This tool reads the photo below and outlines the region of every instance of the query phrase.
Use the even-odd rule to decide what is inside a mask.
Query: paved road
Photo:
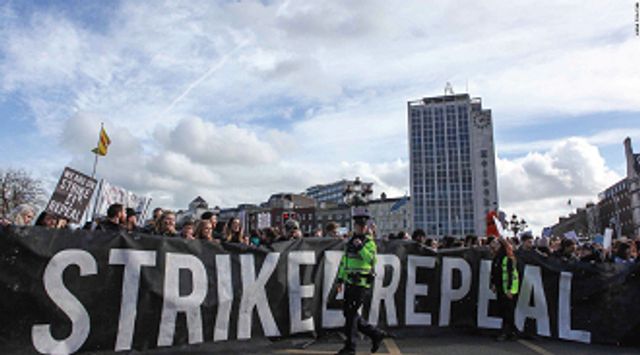
[[[496,342],[491,336],[453,333],[443,333],[423,336],[404,336],[393,339],[386,339],[378,354],[391,355],[409,354],[448,355],[498,355],[515,354],[538,355],[574,355],[609,354],[615,355],[640,354],[640,348],[580,344],[576,343],[542,339]],[[311,343],[308,338],[298,338],[270,341],[266,339],[254,340],[243,342],[236,341],[151,351],[150,354],[197,354],[202,355],[216,353],[302,355],[326,355],[335,354],[340,348],[343,340],[336,334],[332,334]],[[369,354],[370,342],[364,339],[360,344],[358,354]]]

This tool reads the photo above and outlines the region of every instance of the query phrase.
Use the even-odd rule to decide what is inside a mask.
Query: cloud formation
[[[101,160],[99,173],[117,184],[157,197],[157,203],[179,208],[199,193],[213,204],[227,205],[265,200],[272,192],[299,191],[311,185],[357,176],[376,182],[376,193],[386,191],[390,196],[404,194],[408,189],[406,101],[440,93],[448,80],[459,93],[467,82],[472,94],[481,96],[485,105],[493,109],[495,124],[503,127],[533,124],[587,112],[640,111],[640,96],[635,94],[640,78],[634,74],[640,49],[633,34],[626,4],[600,4],[574,0],[542,5],[533,1],[510,3],[494,0],[464,4],[448,1],[404,1],[402,6],[383,0],[366,2],[284,0],[229,2],[192,1],[188,3],[124,1],[103,14],[104,23],[96,27],[54,7],[36,7],[19,16],[10,2],[0,8],[0,96],[20,99],[42,139],[57,138],[71,164],[90,170],[93,159],[87,152],[95,143],[99,122],[104,121],[114,141],[109,156]],[[504,150],[520,154],[538,150],[518,159],[499,161],[501,196],[506,205],[527,211],[540,199],[571,195],[587,198],[615,179],[592,144],[618,136],[619,131],[582,141],[576,139],[538,142],[531,147],[511,145]],[[530,205],[516,206],[518,190]],[[538,218],[546,223],[552,212]]]
[[[571,138],[557,143],[544,153],[529,153],[525,157],[511,160],[505,159],[498,159],[497,164],[500,200],[502,208],[524,216],[536,229],[555,223],[560,215],[566,215],[576,207],[583,206],[588,202],[597,202],[596,197],[598,193],[622,178],[607,166],[597,147],[580,138]],[[572,206],[567,205],[568,199],[572,199]]]

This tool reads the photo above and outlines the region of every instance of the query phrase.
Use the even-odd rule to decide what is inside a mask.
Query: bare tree
[[[36,206],[40,206],[46,202],[44,189],[42,187],[42,181],[33,177],[23,170],[6,169],[8,170],[0,170],[0,217],[7,217],[16,206],[26,203]]]

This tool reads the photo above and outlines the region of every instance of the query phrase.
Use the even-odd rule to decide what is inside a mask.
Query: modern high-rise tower
[[[414,228],[422,228],[428,235],[441,236],[449,235],[460,236],[469,234],[486,235],[486,216],[489,211],[498,208],[497,182],[491,110],[483,109],[480,98],[472,98],[467,94],[453,94],[443,96],[425,98],[408,102],[408,113],[411,199],[414,207]]]

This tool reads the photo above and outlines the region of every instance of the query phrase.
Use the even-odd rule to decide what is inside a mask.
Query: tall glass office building
[[[451,95],[425,98],[408,102],[408,117],[410,160],[410,177],[411,193],[414,210],[414,228],[420,228],[426,231],[428,235],[439,236],[451,235],[462,236],[469,234],[484,235],[486,231],[486,216],[489,211],[498,208],[498,202],[492,120],[490,110],[483,109],[480,98],[472,98],[467,94]]]

